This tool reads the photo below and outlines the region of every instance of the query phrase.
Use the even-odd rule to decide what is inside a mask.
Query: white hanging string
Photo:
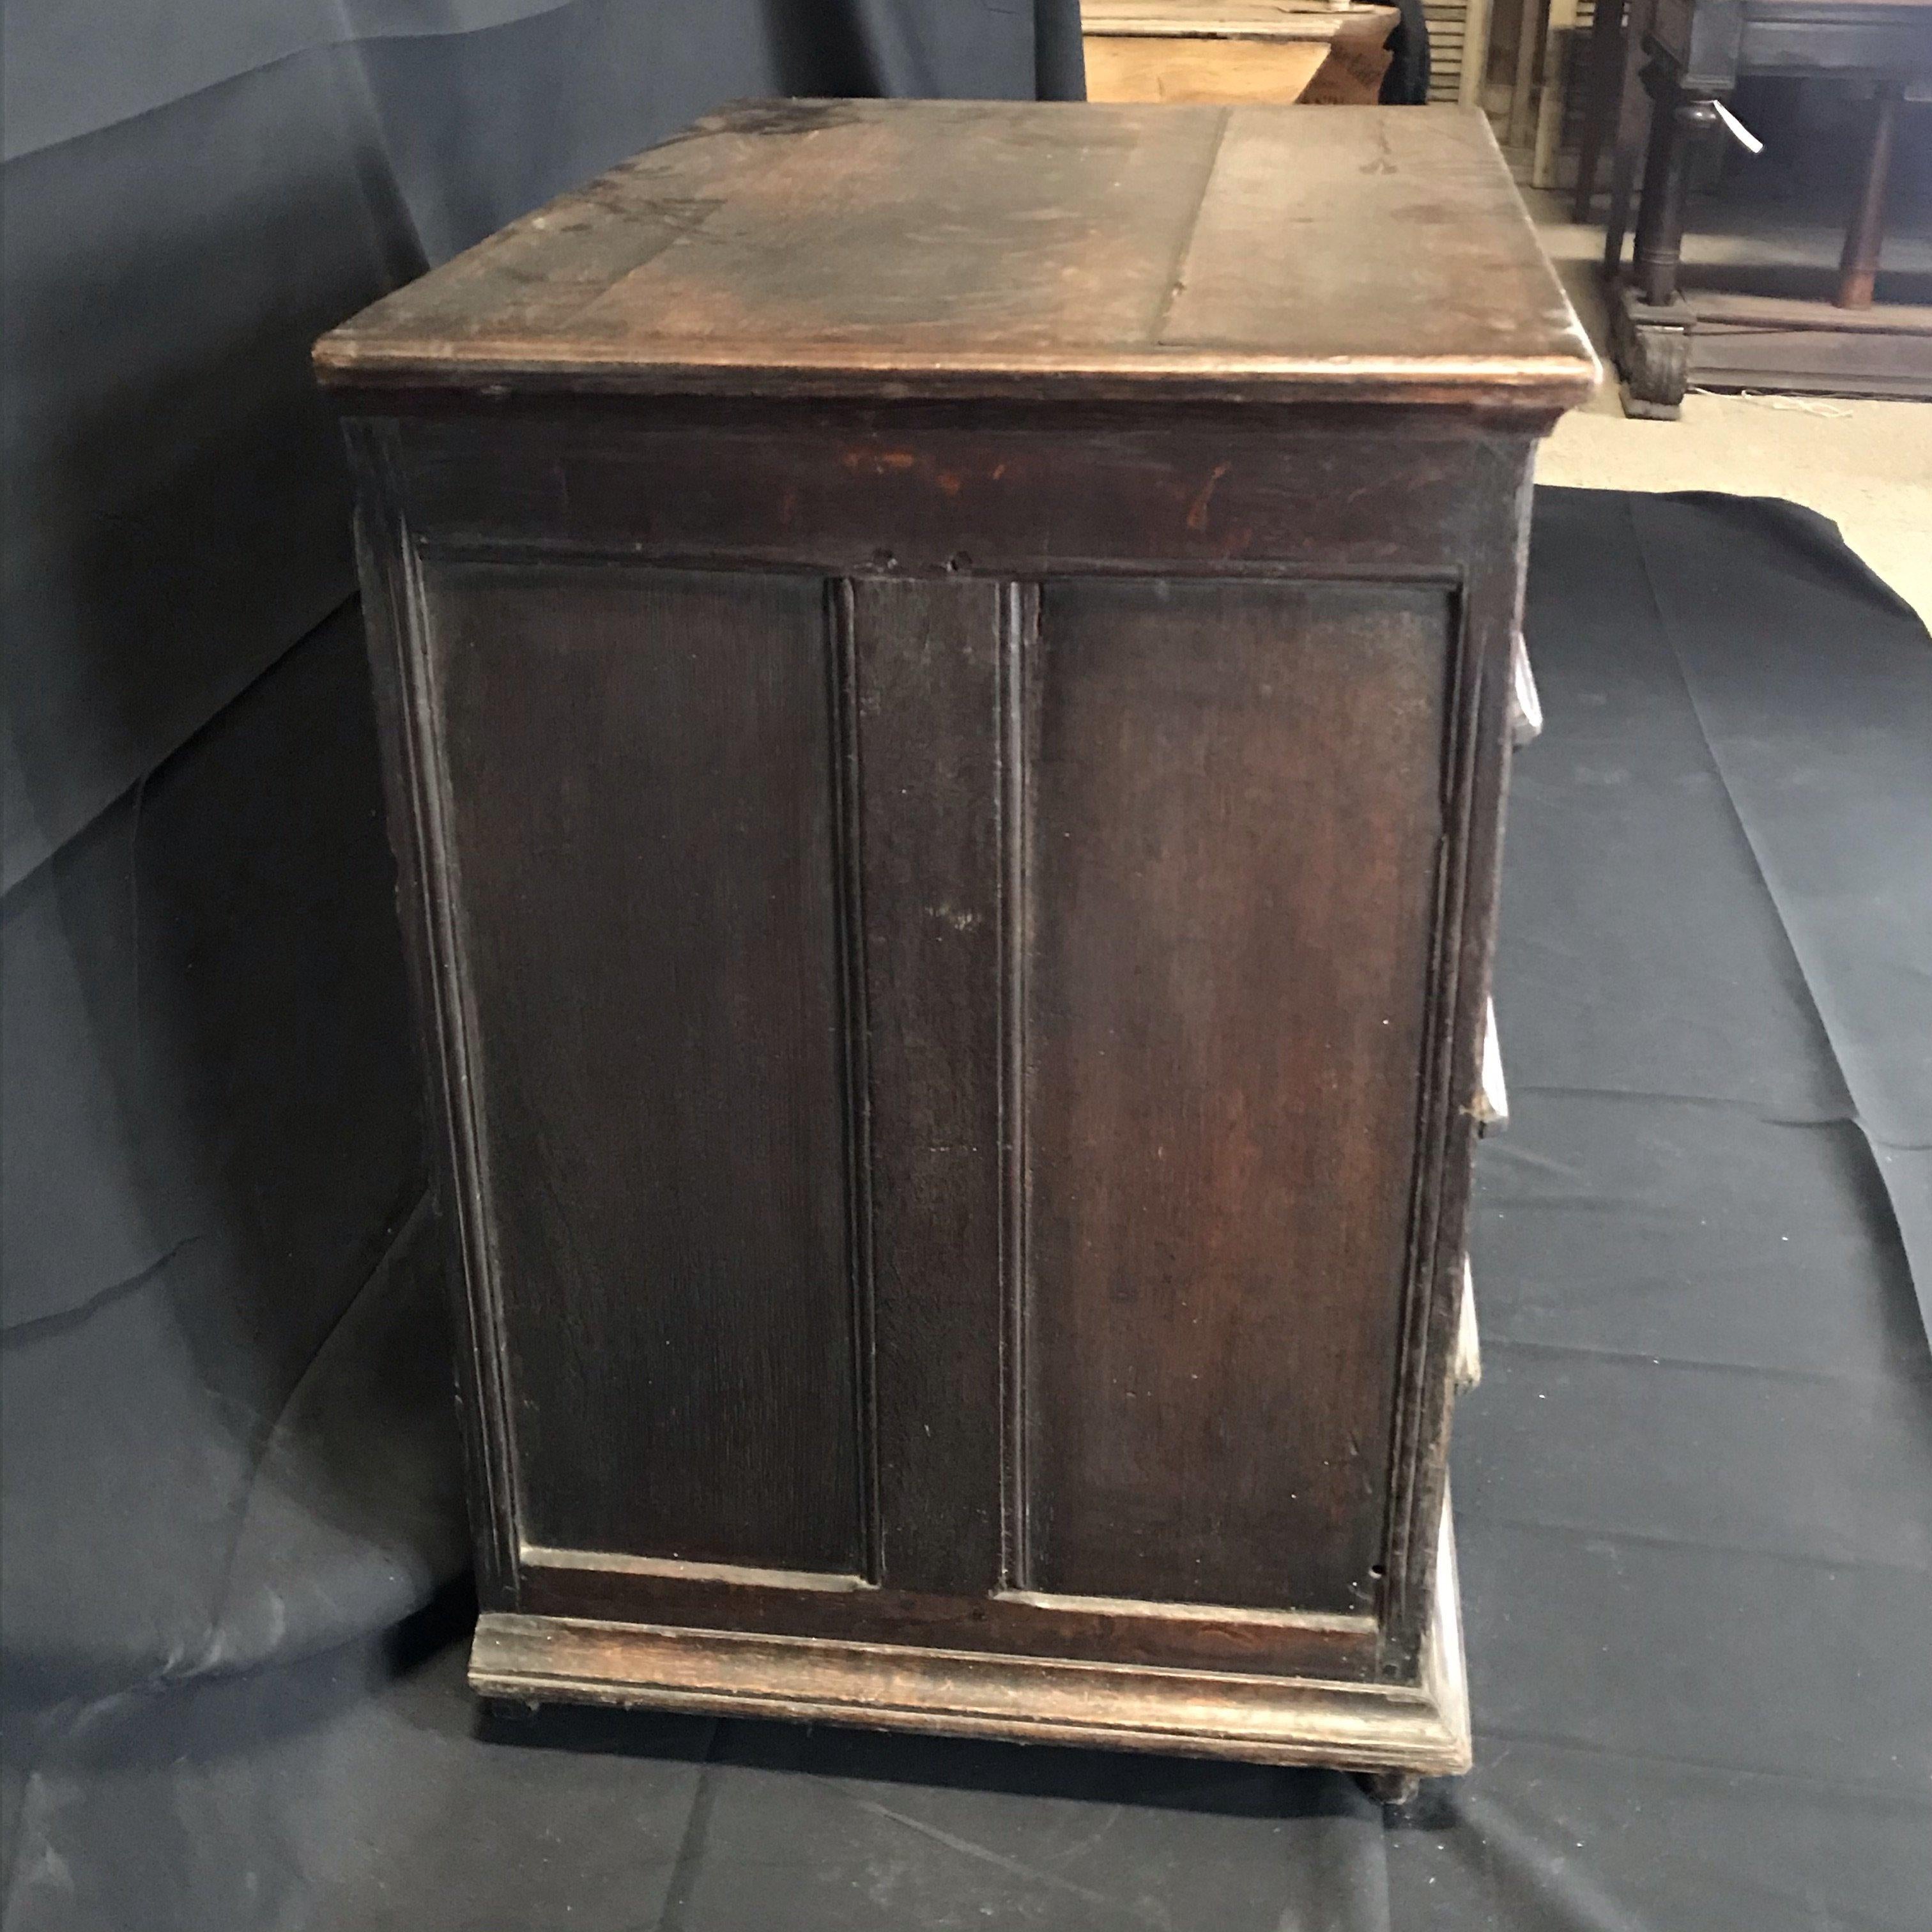
[[[1692,386],[1688,394],[1753,404],[1762,407],[1824,418],[1848,418],[1856,412],[1850,404],[1820,397],[1774,394],[1747,391],[1719,391]]]

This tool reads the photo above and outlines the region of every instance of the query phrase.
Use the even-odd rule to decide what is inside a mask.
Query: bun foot
[[[1357,1774],[1358,1781],[1364,1790],[1372,1798],[1389,1808],[1400,1808],[1412,1804],[1419,1793],[1421,1780],[1418,1773],[1400,1771],[1384,1771]]]

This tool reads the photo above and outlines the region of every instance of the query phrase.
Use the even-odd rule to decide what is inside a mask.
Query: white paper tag
[[[1755,155],[1762,152],[1764,143],[1747,129],[1723,100],[1717,100],[1712,103],[1724,128],[1750,153]]]

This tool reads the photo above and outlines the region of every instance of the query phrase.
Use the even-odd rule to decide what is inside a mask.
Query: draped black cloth
[[[848,93],[1078,98],[1084,84],[1072,0],[5,0],[3,236],[6,685],[0,887],[0,1606],[8,1696],[16,1710],[110,1696],[306,1654],[405,1616],[460,1569],[440,1303],[424,1202],[422,1142],[353,593],[349,494],[338,430],[308,368],[316,334],[436,262],[732,97]]]

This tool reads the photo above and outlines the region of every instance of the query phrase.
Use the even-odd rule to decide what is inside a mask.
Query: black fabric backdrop
[[[1518,770],[1500,981],[1518,1124],[1486,1156],[1478,1250],[1490,1379],[1460,1425],[1458,1474],[1484,1766],[1421,1822],[1389,1833],[1344,1781],[1220,1768],[563,1713],[512,1737],[478,1731],[459,1682],[464,1552],[445,1337],[334,430],[307,376],[312,338],[397,281],[726,97],[773,92],[1077,93],[1073,5],[404,0],[184,8],[178,1],[8,0],[4,114],[7,742],[0,948],[0,1624],[4,1636],[4,1924],[26,1928],[550,1925],[1887,1925],[1932,1923],[1928,1363],[1912,1291],[1932,1285],[1932,783],[1926,639],[1815,520],[1777,506],[1554,496],[1544,503],[1531,614],[1553,727]]]
[[[308,370],[313,339],[382,292],[730,97],[779,93],[1078,96],[1082,88],[1076,0],[721,0],[700,8],[645,0],[7,1],[3,193],[7,657],[0,1257],[4,1258],[0,1608],[9,1681],[40,1697],[106,1694],[325,1645],[407,1610],[454,1569],[436,1282],[426,1270],[422,1142],[360,653],[340,434]],[[344,1385],[363,1383],[375,1436],[310,1454]],[[366,1534],[370,1493],[416,1501],[386,1544]]]
[[[314,337],[393,286],[729,98],[790,93],[1077,97],[1082,90],[1076,0],[248,0],[217,7],[178,0],[7,0],[4,103],[9,724],[4,790],[5,890],[66,843],[349,594],[345,484],[333,425],[306,374]]]
[[[408,1614],[461,1568],[440,1304],[423,1199],[422,1140],[352,586],[348,493],[338,433],[308,370],[314,338],[400,281],[730,97],[790,93],[1078,97],[1083,86],[1074,0],[6,0],[0,212],[7,704],[0,893],[0,1614],[9,1723],[1,1849],[11,1848],[20,1778],[44,1712],[320,1650]]]

